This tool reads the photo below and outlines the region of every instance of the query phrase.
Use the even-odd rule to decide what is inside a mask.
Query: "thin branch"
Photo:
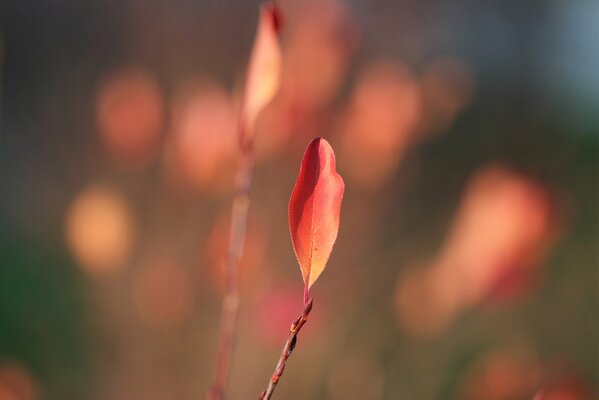
[[[208,400],[223,400],[234,345],[239,306],[239,286],[238,277],[239,261],[241,257],[244,245],[247,227],[247,220],[250,201],[249,196],[254,163],[253,154],[251,147],[244,147],[241,162],[236,178],[235,193],[233,201],[229,240],[226,265],[227,281],[227,291],[222,303],[222,314],[219,334],[215,375],[211,389],[207,396]]]
[[[276,5],[266,2],[261,6],[260,17],[254,43],[247,68],[245,87],[243,91],[238,123],[238,136],[242,157],[237,176],[231,221],[230,237],[227,255],[227,292],[223,300],[222,315],[218,344],[215,377],[207,400],[222,400],[224,396],[234,342],[239,307],[238,270],[245,239],[249,204],[249,193],[254,164],[253,142],[256,118],[262,110],[273,98],[280,84],[280,71],[281,57],[278,42],[280,18]]]
[[[274,372],[269,382],[267,389],[260,394],[259,400],[269,400],[271,397],[285,369],[287,359],[289,358],[295,347],[297,342],[297,336],[304,325],[307,321],[308,316],[311,311],[313,303],[313,299],[311,299],[305,303],[301,315],[291,324],[289,335],[286,342]]]

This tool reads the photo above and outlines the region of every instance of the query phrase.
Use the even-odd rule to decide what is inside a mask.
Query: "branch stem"
[[[306,282],[304,288],[303,296],[304,305],[308,303],[309,299],[309,284],[310,283]]]
[[[235,334],[239,308],[239,262],[243,251],[247,227],[247,220],[250,201],[249,194],[254,164],[253,153],[250,147],[245,147],[243,152],[235,183],[235,193],[232,206],[232,210],[229,240],[226,261],[226,273],[227,277],[226,292],[222,304],[222,314],[219,334],[215,374],[211,389],[207,396],[207,400],[222,400],[227,382],[235,339]]]
[[[297,337],[301,329],[307,321],[308,317],[313,305],[313,299],[311,299],[305,303],[301,315],[292,323],[288,337],[274,372],[269,382],[267,389],[262,392],[259,397],[259,400],[269,400],[273,394],[276,387],[284,371],[288,359],[296,346],[297,341]]]

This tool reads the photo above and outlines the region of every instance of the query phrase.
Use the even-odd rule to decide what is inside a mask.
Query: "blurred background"
[[[254,398],[267,384],[291,323],[302,307],[302,280],[288,234],[287,205],[305,147],[314,136],[327,137],[337,154],[337,166],[346,183],[339,237],[327,269],[313,289],[315,307],[274,397],[282,399],[580,400],[597,398],[599,371],[598,246],[599,4],[595,1],[428,1],[280,0],[283,15],[283,83],[278,95],[258,119],[255,169],[248,236],[241,268],[241,315],[229,386],[230,399]],[[213,374],[233,179],[238,158],[236,131],[240,93],[258,18],[258,2],[222,0],[28,1],[0,0],[0,400],[71,399],[203,399]]]

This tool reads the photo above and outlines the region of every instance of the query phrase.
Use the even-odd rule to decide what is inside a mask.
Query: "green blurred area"
[[[3,232],[0,250],[2,265],[0,272],[0,350],[3,365],[18,362],[27,365],[44,386],[45,398],[63,398],[67,393],[75,398],[84,398],[89,384],[89,350],[90,330],[85,311],[86,300],[82,293],[83,283],[65,254],[55,248],[49,248],[48,244],[34,239],[28,239],[11,230],[11,233]]]

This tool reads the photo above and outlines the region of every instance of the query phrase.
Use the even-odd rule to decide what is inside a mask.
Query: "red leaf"
[[[330,255],[338,233],[340,217],[340,209],[345,186],[342,177],[337,173],[334,152],[330,145],[325,139],[316,138],[309,145],[304,155],[298,177],[290,199],[289,208],[289,221],[292,240],[295,253],[301,268],[302,275],[306,286],[305,299],[307,301],[307,291],[323,271]]]
[[[264,107],[272,100],[279,88],[281,79],[281,50],[279,44],[279,32],[281,24],[281,17],[278,9],[273,3],[267,2],[262,5],[258,27],[248,66],[241,117],[242,117],[241,142],[244,146],[250,144],[253,138],[254,128],[257,117]]]

